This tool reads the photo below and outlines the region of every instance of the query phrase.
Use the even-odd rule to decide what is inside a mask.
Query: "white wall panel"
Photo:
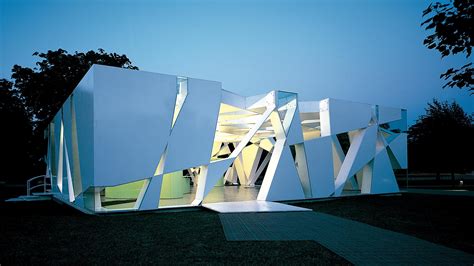
[[[301,183],[304,193],[306,198],[312,198],[312,189],[309,174],[306,155],[304,143],[294,144],[295,154],[295,159],[294,157],[295,164]]]
[[[368,104],[339,100],[331,99],[326,99],[320,102],[321,133],[322,136],[332,135],[350,131],[357,129],[364,128],[368,126],[372,116],[372,107]]]
[[[332,138],[330,136],[315,139],[304,142],[309,175],[311,181],[312,197],[314,198],[323,197],[327,197],[334,193],[335,188],[334,183],[333,157],[332,154]]]
[[[55,155],[55,159],[52,163],[51,168],[54,168],[54,173],[55,173],[52,177],[52,191],[55,192],[60,192],[60,186],[62,191],[62,179],[58,179],[60,175],[62,178],[62,172],[61,174],[57,171],[59,171],[60,162],[59,164],[60,156],[60,138],[61,124],[62,114],[60,110],[55,116],[53,120],[54,121],[54,125],[52,125],[54,129]],[[63,169],[62,165],[61,167],[61,171]]]
[[[397,137],[390,142],[388,147],[393,154],[399,165],[401,169],[403,169],[407,168],[408,164],[407,157],[407,135],[406,133],[402,133],[398,135],[397,136]]]
[[[291,145],[304,142],[302,130],[300,117],[298,108],[297,106],[294,114],[292,118],[291,124],[288,131],[287,136],[287,145]]]
[[[373,175],[371,183],[371,193],[395,193],[399,192],[399,190],[394,173],[392,169],[389,157],[387,153],[387,150],[383,150],[375,156],[373,166]]]
[[[361,188],[361,193],[363,194],[367,194],[371,193],[372,182],[373,172],[373,160],[371,160],[368,164],[364,166],[362,173],[362,178],[361,183],[362,181]]]
[[[259,200],[274,201],[285,200],[304,199],[305,197],[303,189],[300,181],[298,175],[289,147],[285,144],[285,140],[277,140],[273,153],[272,158],[271,158],[261,187],[257,199]]]
[[[176,97],[176,77],[172,76],[140,71],[128,70],[102,66],[94,66],[94,169],[95,186],[111,186],[130,182],[153,176],[169,135]]]
[[[246,99],[245,97],[232,92],[226,90],[222,90],[222,97],[221,102],[224,104],[226,104],[244,109],[246,108]]]
[[[381,124],[382,124],[398,120],[402,119],[402,113],[400,108],[387,107],[383,106],[378,106],[378,123]]]
[[[89,187],[93,185],[94,175],[94,106],[93,102],[94,98],[94,72],[95,66],[93,66],[87,73],[77,86],[73,93],[74,94],[73,98],[75,110],[77,131],[77,136],[78,152],[80,159],[80,168],[82,187],[81,191],[86,191]]]
[[[334,180],[338,175],[340,170],[343,162],[345,158],[345,155],[340,144],[338,139],[336,135],[332,135],[334,136],[330,136],[332,145],[332,149],[333,167],[333,174]]]
[[[75,177],[73,176],[74,170],[73,158],[74,159],[72,147],[72,123],[71,100],[71,95],[65,102],[62,107],[63,113],[64,138],[64,159],[66,163],[66,173],[68,189],[67,188],[68,193],[73,193],[69,197],[70,202],[74,201],[76,195],[82,192],[82,187],[79,187],[77,193],[73,185],[73,180],[77,185],[81,185],[80,180],[79,182],[75,181]],[[80,177],[77,178],[80,179]]]
[[[155,176],[151,178],[142,199],[141,198],[141,203],[139,207],[139,210],[148,210],[157,209],[159,205],[160,196],[161,190],[162,185],[163,175],[158,175],[160,176]]]
[[[407,110],[403,109],[401,109],[401,119],[399,120],[393,121],[388,123],[389,127],[390,130],[397,129],[401,131],[402,132],[404,132],[408,130],[407,121]]]
[[[68,195],[69,201],[72,202],[75,200],[75,194],[73,186],[72,176],[71,169],[70,157],[67,155],[69,154],[68,150],[68,146],[66,142],[64,142],[64,159],[66,166],[67,187],[64,194]]]
[[[246,109],[257,108],[261,107],[265,107],[267,106],[269,102],[271,102],[275,103],[275,91],[271,91],[270,93],[264,94],[246,97]]]
[[[221,83],[217,82],[195,79],[188,79],[188,94],[186,99],[169,138],[166,162],[164,168],[164,173],[168,173],[192,167],[209,164],[215,133],[221,100]]]

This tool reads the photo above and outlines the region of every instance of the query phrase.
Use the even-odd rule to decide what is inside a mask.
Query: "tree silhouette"
[[[6,162],[0,173],[0,179],[26,177],[37,174],[42,174],[44,170],[44,164],[42,160],[46,150],[46,146],[43,134],[45,128],[77,85],[81,79],[93,64],[99,64],[132,69],[139,69],[133,65],[126,55],[121,55],[114,53],[108,53],[101,49],[84,53],[75,52],[71,54],[61,48],[55,51],[50,50],[45,53],[36,52],[32,55],[38,57],[35,68],[31,68],[14,65],[12,69],[11,81],[4,79],[0,79],[0,120],[2,124],[1,141],[2,152],[0,156],[2,163]]]
[[[103,49],[99,49],[98,52],[92,51],[85,53],[78,53],[70,54],[61,48],[55,51],[49,51],[45,53],[34,53],[33,55],[37,56],[42,59],[36,63],[37,67],[33,69],[16,65],[12,68],[12,78],[14,81],[14,86],[19,92],[25,105],[26,109],[34,127],[43,130],[53,115],[57,113],[63,103],[81,79],[93,64],[99,64],[119,67],[131,69],[139,69],[135,66],[133,66],[127,56],[114,53],[106,53]]]
[[[426,109],[426,114],[419,117],[415,124],[409,128],[408,142],[410,167],[413,170],[436,172],[438,181],[440,172],[450,172],[453,180],[455,172],[466,172],[474,170],[474,163],[471,155],[474,150],[474,128],[473,124],[474,120],[472,115],[468,115],[456,101],[450,103],[433,100]]]
[[[0,128],[0,142],[1,152],[0,158],[2,167],[0,173],[1,177],[0,181],[8,178],[12,179],[17,178],[22,175],[32,175],[31,169],[37,167],[35,159],[31,157],[32,143],[32,128],[26,112],[18,94],[18,91],[14,90],[12,82],[4,79],[0,79],[0,122],[2,126]],[[30,166],[29,169],[25,169],[25,166]]]
[[[423,12],[423,17],[429,17],[420,25],[425,27],[425,30],[434,30],[434,33],[426,37],[423,43],[429,49],[436,49],[441,53],[442,59],[446,56],[453,55],[460,53],[464,53],[466,58],[470,58],[474,41],[474,0],[453,0],[447,3],[436,2],[429,5]],[[474,69],[471,61],[458,69],[451,68],[439,76],[448,82],[442,88],[449,87],[467,88],[474,95]]]

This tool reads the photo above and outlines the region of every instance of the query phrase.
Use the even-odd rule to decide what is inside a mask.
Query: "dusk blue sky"
[[[71,52],[102,48],[109,52],[125,53],[141,70],[222,81],[223,88],[244,95],[260,94],[276,89],[298,92],[300,100],[319,100],[328,97],[407,108],[410,124],[423,112],[427,102],[434,98],[450,100],[455,99],[469,112],[474,112],[474,96],[470,97],[467,90],[441,89],[444,83],[438,76],[449,67],[459,67],[468,61],[463,56],[441,59],[437,51],[429,50],[422,45],[426,32],[420,27],[422,10],[431,2],[414,0],[316,1],[150,1],[50,1],[0,0],[0,78],[9,78],[12,65],[34,66],[33,52],[61,48]]]

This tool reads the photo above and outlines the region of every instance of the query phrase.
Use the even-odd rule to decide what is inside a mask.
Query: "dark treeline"
[[[465,173],[474,170],[474,135],[473,116],[466,113],[459,104],[454,101],[450,103],[433,100],[428,106],[424,115],[420,116],[416,123],[409,128],[408,135],[409,169],[412,172],[423,172],[436,173],[439,181],[439,173],[450,173],[453,179],[455,173]]]

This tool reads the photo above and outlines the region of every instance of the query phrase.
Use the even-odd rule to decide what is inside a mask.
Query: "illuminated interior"
[[[117,186],[106,187],[100,190],[100,207],[107,210],[121,210],[134,209],[138,208],[137,203],[141,193],[143,193],[146,188],[148,184],[148,180],[141,180]]]

